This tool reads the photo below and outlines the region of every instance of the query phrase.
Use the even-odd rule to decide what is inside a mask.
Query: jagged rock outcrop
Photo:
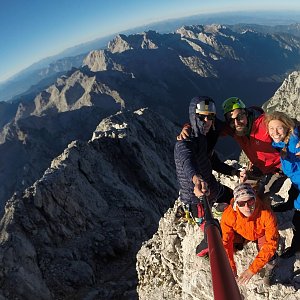
[[[119,110],[119,106],[111,110],[99,107],[82,107],[81,109],[57,114],[41,116],[30,116],[26,118],[21,118],[10,123],[5,126],[0,133],[0,179],[1,183],[0,198],[0,215],[2,216],[5,203],[15,192],[21,192],[26,188],[33,184],[37,179],[41,177],[50,164],[52,159],[61,153],[71,141],[79,139],[79,140],[86,141],[90,138],[96,126],[109,112],[113,113]]]
[[[120,113],[102,121],[96,129],[92,139],[88,143],[76,141],[71,143],[60,156],[53,160],[51,166],[38,181],[21,195],[16,195],[9,200],[5,208],[5,214],[0,223],[0,259],[1,263],[0,282],[0,299],[56,299],[137,299],[136,288],[137,281],[135,267],[135,256],[142,243],[153,235],[157,229],[159,219],[172,204],[177,194],[176,178],[173,157],[174,137],[178,129],[173,124],[147,109],[141,109],[134,112]]]
[[[35,108],[31,115],[39,115],[76,110],[87,106],[100,106],[104,109],[115,108],[124,106],[124,100],[119,95],[117,91],[112,91],[109,87],[102,83],[97,81],[95,77],[86,76],[85,74],[79,71],[75,71],[72,75],[68,77],[64,76],[58,79],[56,84],[51,86],[47,89],[35,97],[34,101],[35,105]]]
[[[77,68],[82,65],[82,61],[88,51],[86,52],[75,56],[69,57],[64,57],[58,60],[58,55],[56,60],[52,57],[46,58],[32,65],[18,73],[8,80],[0,85],[0,101],[12,100],[17,97],[21,97],[24,95],[28,94],[28,91],[39,90],[39,91],[43,89],[50,84],[49,82],[53,83],[57,77],[67,73],[67,72],[73,68]]]
[[[104,71],[109,70],[114,70],[123,71],[122,65],[115,64],[112,58],[110,58],[110,52],[106,50],[94,50],[96,51],[91,51],[85,58],[83,61],[83,66],[88,66],[91,71],[96,72]]]
[[[239,54],[232,45],[236,42],[239,43],[240,37],[235,34],[225,26],[215,24],[217,25],[195,26],[184,26],[177,30],[176,32],[180,34],[183,39],[186,40],[196,51],[196,49],[200,50],[205,57],[209,57],[214,60],[218,60],[223,59],[225,56],[234,60],[239,60],[240,56]],[[214,51],[209,50],[213,49]]]
[[[166,299],[183,300],[195,300],[214,299],[210,268],[210,264],[208,260],[196,256],[195,251],[196,247],[203,238],[203,232],[197,227],[184,222],[176,217],[176,211],[181,202],[177,201],[173,207],[169,209],[159,223],[159,227],[157,233],[148,241],[143,245],[137,256],[137,268],[139,280],[138,290],[139,300],[161,300]],[[241,286],[240,291],[243,299],[247,300],[286,299],[298,299],[300,295],[300,283],[299,276],[300,266],[299,253],[296,257],[285,260],[279,260],[277,265],[274,270],[274,284],[270,287],[264,285],[263,281],[264,269],[258,274],[253,277],[247,286]],[[282,252],[284,246],[290,246],[292,235],[291,222],[292,212],[277,213],[281,237],[279,251]],[[239,274],[247,268],[258,252],[254,243],[248,243],[243,250],[236,253],[235,258]],[[286,198],[290,183],[287,179],[280,192],[279,195]],[[223,183],[233,188],[235,182],[229,178],[222,175],[220,178]]]
[[[300,119],[299,117],[300,105],[300,71],[294,71],[285,79],[283,83],[270,100],[265,103],[263,107],[265,111],[269,112],[274,111],[282,111],[287,113],[291,117]]]
[[[20,103],[12,121],[3,126],[0,132],[0,163],[1,167],[0,178],[2,185],[0,193],[0,216],[7,200],[15,192],[21,191],[32,184],[40,177],[49,165],[52,159],[60,153],[72,141],[78,139],[87,140],[101,119],[120,110],[124,107],[124,101],[118,92],[105,83],[97,81],[95,76],[88,76],[76,70],[70,77],[64,76],[58,79],[56,83],[37,95],[34,100]]]
[[[120,53],[128,50],[135,49],[157,49],[160,44],[161,36],[159,33],[150,30],[150,31],[145,32],[140,34],[135,34],[128,36],[121,34],[117,35],[108,45],[108,50],[113,53]]]
[[[124,101],[117,91],[110,88],[110,86],[97,80],[96,76],[90,76],[78,70],[76,70],[68,76],[62,76],[55,81],[57,82],[36,95],[32,101],[20,102],[15,115],[16,120],[30,116],[35,115],[35,116],[54,115],[58,113],[76,110],[83,107],[96,106],[100,107],[109,113],[123,108],[125,104]]]

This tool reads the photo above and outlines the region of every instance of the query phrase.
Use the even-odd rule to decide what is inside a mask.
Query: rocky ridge
[[[2,216],[5,203],[14,193],[19,193],[34,183],[45,171],[49,167],[51,160],[62,152],[70,142],[79,139],[86,142],[91,136],[93,131],[102,118],[107,116],[108,110],[103,110],[98,107],[84,107],[77,110],[52,115],[38,116],[31,116],[11,122],[4,127],[0,134],[0,178],[1,182],[0,201],[0,215]],[[118,110],[117,108],[110,111],[113,112]]]
[[[156,232],[159,219],[172,203],[177,195],[175,168],[172,155],[175,135],[178,130],[173,124],[146,109],[141,109],[137,111],[120,113],[102,121],[95,131],[92,139],[88,143],[76,141],[71,143],[63,153],[52,161],[51,166],[39,180],[22,194],[12,197],[5,206],[5,213],[0,224],[0,254],[1,264],[0,281],[0,299],[137,299],[136,288],[135,256],[143,241],[147,240]]]
[[[289,114],[290,116],[299,120],[300,102],[300,71],[293,72],[287,77],[271,99],[264,104],[263,109],[268,112],[275,111],[283,111]]]
[[[32,184],[40,177],[49,165],[52,159],[64,150],[71,141],[81,139],[86,141],[92,135],[93,131],[101,119],[120,110],[124,107],[124,101],[118,92],[105,83],[97,81],[95,76],[88,76],[77,70],[70,77],[63,76],[57,79],[56,83],[37,95],[33,101],[19,102],[13,119],[2,127],[0,133],[0,163],[1,167],[0,178],[2,185],[0,193],[0,216],[7,200],[15,192],[21,191]]]

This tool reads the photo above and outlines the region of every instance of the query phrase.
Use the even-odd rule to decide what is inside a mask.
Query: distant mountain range
[[[174,123],[181,125],[188,120],[188,102],[196,95],[209,95],[215,99],[219,107],[224,99],[233,95],[241,97],[248,105],[261,105],[272,97],[288,74],[295,70],[299,70],[300,54],[300,38],[286,33],[276,34],[266,34],[243,28],[240,32],[231,30],[228,26],[216,25],[181,26],[176,32],[162,34],[152,31],[129,35],[120,34],[113,39],[105,50],[94,50],[83,58],[82,67],[72,69],[55,79],[53,84],[47,85],[43,90],[34,92],[18,98],[11,103],[5,102],[0,103],[0,179],[2,186],[0,193],[0,211],[11,195],[29,186],[41,176],[53,158],[64,150],[68,143],[78,139],[87,140],[96,126],[102,119],[119,111],[134,110],[143,107],[148,107]],[[222,151],[225,157],[238,154],[239,149],[222,141]]]
[[[13,76],[5,82],[0,84],[0,101],[14,100],[21,97],[24,99],[32,96],[32,94],[45,88],[49,85],[55,82],[56,77],[64,74],[74,67],[77,68],[81,67],[83,59],[87,53],[93,50],[105,49],[109,41],[113,39],[114,35],[110,35],[105,37],[96,39],[92,41],[74,46],[54,56],[46,58],[32,65]],[[269,33],[284,32],[299,36],[299,27],[300,13],[294,12],[267,12],[256,12],[254,13],[236,12],[234,13],[221,13],[197,15],[176,19],[172,19],[138,27],[128,30],[122,32],[122,34],[131,34],[150,30],[154,30],[160,33],[167,33],[175,31],[178,28],[185,25],[212,24],[212,23],[233,25],[230,29],[238,31],[250,28],[258,32]],[[259,25],[248,25],[250,24],[261,24]]]

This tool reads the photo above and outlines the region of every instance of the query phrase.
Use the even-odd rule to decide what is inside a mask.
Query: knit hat
[[[242,183],[240,184],[234,188],[233,193],[234,198],[234,202],[233,207],[235,211],[236,209],[237,201],[239,201],[245,198],[256,198],[256,195],[254,190],[250,184],[248,183]]]

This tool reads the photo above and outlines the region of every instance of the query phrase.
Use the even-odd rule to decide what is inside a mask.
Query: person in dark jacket
[[[237,170],[233,167],[221,162],[214,150],[215,145],[218,137],[220,128],[216,117],[216,110],[214,101],[210,97],[204,96],[200,96],[192,99],[189,108],[189,116],[192,130],[190,136],[186,139],[175,142],[174,156],[175,160],[177,177],[179,182],[180,189],[179,193],[181,202],[187,207],[191,214],[197,221],[199,225],[203,224],[204,211],[202,205],[199,201],[200,196],[206,195],[209,202],[224,202],[229,203],[233,195],[231,189],[218,182],[212,173],[213,169],[226,175],[233,175],[237,174]],[[206,255],[208,251],[206,242],[202,242],[196,250],[198,256],[202,256]]]

